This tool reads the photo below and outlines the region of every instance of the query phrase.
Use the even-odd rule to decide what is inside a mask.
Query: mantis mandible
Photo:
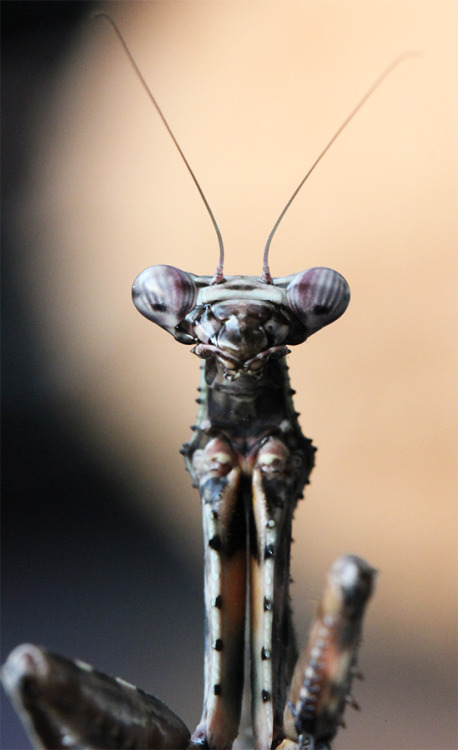
[[[343,555],[332,565],[306,646],[298,657],[289,602],[291,529],[294,511],[313,468],[315,447],[302,434],[294,407],[285,357],[290,349],[344,314],[351,295],[346,280],[333,269],[319,267],[281,278],[272,278],[269,265],[270,244],[279,224],[301,187],[350,120],[404,56],[394,60],[364,95],[317,158],[284,207],[266,242],[261,276],[225,276],[223,239],[204,193],[112,18],[101,13],[113,26],[141,82],[171,136],[203,200],[217,234],[220,255],[214,276],[197,276],[166,265],[153,266],[140,273],[133,285],[133,301],[140,312],[202,358],[199,410],[193,437],[182,449],[188,471],[202,501],[205,568],[205,678],[203,714],[192,734],[179,717],[160,701],[119,678],[108,677],[83,662],[69,660],[27,643],[14,649],[3,669],[3,680],[36,748],[208,748],[214,750],[242,746],[240,720],[247,681],[251,692],[251,745],[259,750],[319,750],[330,748],[348,704],[358,707],[351,693],[352,679],[358,676],[357,661],[364,611],[373,589],[376,571],[357,555]]]

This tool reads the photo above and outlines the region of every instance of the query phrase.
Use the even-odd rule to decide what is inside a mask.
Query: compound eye
[[[141,272],[135,280],[132,289],[132,295],[133,301],[138,310],[147,318],[168,331],[174,335],[174,330],[194,307],[197,294],[196,286],[191,275],[174,267],[166,265],[155,265]]]
[[[323,267],[316,267],[297,274],[286,289],[287,298],[290,308],[305,327],[308,337],[323,327],[331,323],[342,315],[347,308],[350,298],[350,291],[346,280],[337,272],[331,269]]]

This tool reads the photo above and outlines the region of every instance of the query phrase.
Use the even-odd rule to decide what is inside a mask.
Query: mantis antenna
[[[324,156],[346,127],[380,85],[397,66],[406,59],[417,56],[422,53],[414,52],[408,52],[400,55],[391,62],[369,88],[340,126],[316,159],[287,202],[274,225],[268,237],[264,252],[262,279],[267,283],[272,283],[268,260],[270,247],[273,237],[277,230],[279,225],[288,209],[306,181]]]
[[[219,249],[219,259],[213,283],[217,283],[223,281],[224,248],[222,236],[213,213],[194,172],[191,167],[182,150],[161,109],[144,78],[124,39],[122,34],[115,21],[105,12],[96,13],[96,18],[104,18],[111,26],[115,32],[130,62],[142,85],[153,104],[188,170],[195,184],[209,215],[215,230],[218,239]]]
[[[273,227],[268,237],[264,251],[263,260],[262,280],[270,285],[273,281],[269,266],[269,253],[272,240],[284,216],[304,184],[318,164],[350,122],[376,90],[395,68],[406,59],[417,56],[421,53],[409,52],[396,57],[373,83],[349,114],[323,149],[305,175],[285,205]],[[103,18],[110,24],[117,36],[138,78],[160,117],[190,174],[210,217],[217,236],[219,248],[219,258],[217,268],[212,283],[219,283],[223,281],[224,247],[222,236],[212,210],[198,181],[196,176],[182,150],[161,109],[144,78],[119,28],[110,15],[104,12],[98,12],[95,17]]]

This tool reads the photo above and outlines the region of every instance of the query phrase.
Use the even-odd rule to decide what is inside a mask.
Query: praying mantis
[[[349,301],[348,283],[337,272],[321,267],[273,280],[268,261],[270,244],[278,224],[312,170],[370,94],[398,61],[394,62],[359,103],[318,158],[288,202],[268,238],[261,277],[224,277],[222,239],[205,197],[191,172],[213,221],[220,244],[220,259],[214,277],[195,276],[169,266],[155,266],[141,273],[134,283],[133,299],[140,312],[192,349],[203,361],[198,419],[193,438],[183,449],[188,470],[202,497],[205,556],[206,647],[204,711],[192,735],[179,718],[159,701],[119,679],[108,678],[81,662],[71,662],[32,645],[19,647],[11,654],[4,671],[4,680],[38,747],[195,747],[230,748],[239,736],[242,700],[249,661],[251,691],[253,747],[328,748],[339,728],[346,704],[357,705],[350,693],[351,681],[358,674],[356,662],[364,610],[373,588],[376,571],[356,555],[345,555],[332,566],[307,645],[298,660],[289,607],[289,559],[293,512],[314,465],[314,449],[310,440],[303,437],[293,405],[285,358],[290,346],[298,344],[343,314]]]

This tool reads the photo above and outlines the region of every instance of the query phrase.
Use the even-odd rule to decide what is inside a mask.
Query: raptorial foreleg
[[[246,518],[241,487],[242,475],[236,456],[228,442],[223,437],[209,437],[201,432],[202,447],[189,449],[188,461],[193,479],[200,491],[202,502],[205,567],[205,596],[206,630],[204,706],[201,721],[193,735],[193,740],[215,750],[230,748],[239,730],[243,690],[246,581]]]
[[[50,750],[66,750],[80,748],[91,750],[102,748],[109,750],[146,750],[183,750],[189,746],[190,732],[183,722],[161,701],[119,678],[112,678],[79,661],[72,661],[30,644],[24,644],[16,648],[9,656],[2,670],[3,683],[19,714],[35,747]]]
[[[314,450],[310,442],[304,439],[300,449],[291,450],[281,437],[270,437],[262,441],[256,455],[253,468],[252,503],[250,529],[250,565],[252,704],[253,726],[257,747],[264,749],[275,745],[283,735],[283,713],[287,689],[297,655],[289,598],[291,531],[294,510],[313,465]]]

